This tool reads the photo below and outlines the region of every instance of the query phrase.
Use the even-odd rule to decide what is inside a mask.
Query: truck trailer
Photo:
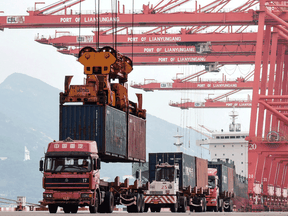
[[[206,200],[205,196],[209,194],[208,181],[208,175],[207,171],[208,165],[208,161],[203,159],[188,155],[181,152],[177,153],[149,153],[149,173],[150,189],[144,192],[145,206],[145,212],[150,208],[152,212],[160,212],[161,208],[168,207],[173,212],[186,212],[187,207],[188,205],[191,211],[203,212],[206,211]]]

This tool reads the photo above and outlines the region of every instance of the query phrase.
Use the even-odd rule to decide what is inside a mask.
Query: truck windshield
[[[91,159],[88,157],[46,157],[45,160],[45,171],[50,172],[86,172],[91,170]]]
[[[208,176],[208,187],[212,189],[216,188],[215,187],[215,177],[213,176]]]
[[[173,168],[165,168],[161,167],[163,168],[157,168],[156,171],[156,181],[162,181],[160,180],[170,181],[170,182],[174,181],[174,177],[175,169]]]

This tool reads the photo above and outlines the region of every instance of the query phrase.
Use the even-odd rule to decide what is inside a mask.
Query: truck
[[[149,189],[149,184],[143,185],[140,181],[136,179],[133,185],[129,185],[129,179],[126,179],[122,184],[118,175],[113,182],[106,182],[100,178],[101,160],[98,153],[97,145],[95,141],[75,140],[68,138],[63,141],[54,141],[48,144],[47,151],[44,160],[40,160],[40,166],[39,170],[43,173],[43,189],[44,187],[42,206],[48,205],[49,213],[57,213],[58,207],[62,207],[65,213],[77,213],[79,207],[89,206],[90,213],[112,213],[115,205],[123,205],[128,206],[129,212],[144,212],[144,191]]]
[[[208,183],[210,190],[210,194],[206,196],[207,204],[207,211],[221,212],[225,211],[226,212],[232,212],[233,210],[233,199],[235,195],[234,192],[234,183],[235,169],[232,168],[226,165],[228,164],[223,162],[219,160],[217,161],[209,161],[208,166]]]
[[[188,155],[181,152],[175,153],[149,153],[149,173],[150,189],[144,192],[145,207],[144,211],[146,212],[150,208],[151,212],[160,212],[162,208],[170,208],[171,212],[186,212],[188,206],[191,211],[202,212],[206,212],[206,195],[209,194],[208,181],[208,175],[207,171],[208,165],[208,161],[203,159]]]

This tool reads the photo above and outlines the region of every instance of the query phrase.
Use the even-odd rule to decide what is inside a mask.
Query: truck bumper
[[[93,194],[91,191],[79,191],[71,192],[53,191],[45,191],[43,194],[43,205],[55,204],[59,206],[63,206],[69,204],[71,204],[81,206],[86,206],[93,205],[94,201]]]
[[[145,195],[144,198],[145,204],[153,205],[154,204],[159,205],[164,204],[162,205],[171,204],[175,204],[177,202],[177,198],[176,195]]]

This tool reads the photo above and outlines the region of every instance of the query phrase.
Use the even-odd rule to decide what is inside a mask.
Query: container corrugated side
[[[228,192],[230,192],[234,193],[234,169],[228,167],[227,170],[228,168]]]
[[[175,163],[179,164],[180,175],[179,178],[179,186],[180,188],[189,186],[194,187],[195,187],[195,157],[191,156],[181,153],[150,153],[149,156],[149,179],[151,183],[155,178],[155,165],[160,163],[164,163],[166,162],[171,165],[174,165]]]
[[[203,187],[205,189],[209,188],[208,187],[208,161],[204,159],[196,157],[196,183],[197,187]]]
[[[126,113],[117,109],[113,108],[109,106],[106,106],[105,121],[105,154],[111,154],[111,156],[126,158],[127,158],[127,118]]]
[[[92,140],[97,142],[98,151],[102,161],[111,162],[129,162],[127,155],[127,120],[126,113],[124,112],[108,106],[88,105],[62,105],[60,108],[60,128],[59,139],[63,140],[69,137],[75,140]]]
[[[129,114],[128,119],[128,159],[140,160],[141,162],[145,162],[146,160],[146,120],[140,118]]]

